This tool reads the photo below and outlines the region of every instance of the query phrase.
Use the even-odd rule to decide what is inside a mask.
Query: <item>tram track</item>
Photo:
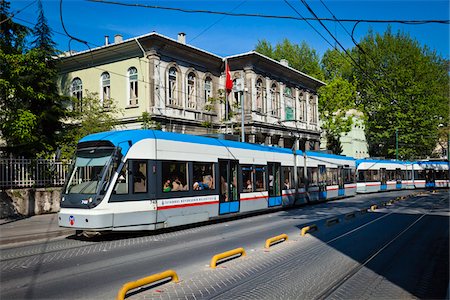
[[[321,250],[325,245],[333,247],[332,244],[361,230],[363,230],[367,227],[372,225],[377,226],[377,223],[394,216],[399,212],[393,211],[379,216],[372,220],[348,231],[321,243],[308,248],[300,254],[291,258],[291,259],[277,264],[275,267],[259,272],[259,274],[243,280],[238,284],[222,290],[209,299],[223,299],[227,298],[234,299],[246,299],[245,295],[235,297],[242,288],[243,283],[246,287],[255,285],[255,286],[265,278],[273,276],[275,274],[281,274],[293,264],[293,261],[301,261],[301,257],[310,257]],[[317,299],[325,299],[331,295],[381,253],[392,244],[413,228],[418,223],[428,214],[424,213],[419,215],[410,222],[404,226],[402,230],[386,242],[380,247],[369,253],[367,258],[349,271],[342,275],[340,279],[336,281],[330,286],[318,293],[312,298]],[[416,197],[406,207],[411,207],[422,199],[422,197]]]
[[[332,286],[321,292],[315,299],[328,299],[340,289],[343,285],[347,283],[359,274],[362,269],[364,268],[390,246],[401,239],[405,234],[412,230],[415,225],[424,220],[424,218],[434,211],[437,206],[446,200],[442,197],[437,203],[433,203],[431,208],[427,212],[420,215],[414,220],[404,229],[398,234],[393,238],[387,242],[382,246],[362,263],[351,270],[336,283]],[[421,196],[414,200],[416,202],[421,200]],[[412,203],[407,206],[411,207],[414,203]]]

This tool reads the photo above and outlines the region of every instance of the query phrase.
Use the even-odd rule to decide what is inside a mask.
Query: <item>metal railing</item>
[[[17,188],[42,187],[54,187],[63,185],[70,166],[70,161],[66,162],[58,161],[50,159],[36,159],[14,158],[0,158],[0,189]]]

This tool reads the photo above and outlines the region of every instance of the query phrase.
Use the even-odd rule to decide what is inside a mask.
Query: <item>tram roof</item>
[[[152,139],[167,140],[216,146],[223,147],[227,147],[278,153],[290,154],[293,152],[289,149],[248,143],[217,139],[206,137],[177,133],[152,130],[133,129],[135,130],[126,130],[102,132],[89,135],[83,138],[78,142],[84,142],[104,140],[109,141],[117,147],[118,146],[122,147],[122,154],[125,155],[128,151],[130,147],[129,141],[132,145],[144,139]],[[297,155],[302,155],[302,151],[297,151]]]

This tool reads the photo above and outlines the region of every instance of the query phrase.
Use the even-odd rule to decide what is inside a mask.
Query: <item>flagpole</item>
[[[228,93],[226,85],[227,85],[227,59],[225,59],[225,106],[226,114],[225,112],[226,129],[228,134],[228,122],[227,124],[228,118],[229,109],[228,104]]]

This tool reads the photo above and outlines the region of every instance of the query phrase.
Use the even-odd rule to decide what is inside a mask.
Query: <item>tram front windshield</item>
[[[77,152],[75,161],[67,184],[65,190],[65,194],[96,194],[102,181],[102,189],[105,190],[114,170],[113,169],[112,157],[115,149],[109,149],[101,149],[79,150]]]

